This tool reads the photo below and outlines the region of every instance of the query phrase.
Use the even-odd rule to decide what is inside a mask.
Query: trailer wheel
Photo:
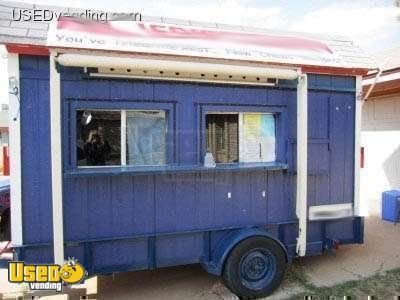
[[[235,294],[239,297],[246,299],[251,299],[259,297],[264,297],[270,295],[280,284],[283,278],[286,268],[286,259],[284,251],[278,243],[268,238],[258,236],[246,239],[236,245],[229,255],[225,263],[223,274],[223,280],[226,286]]]

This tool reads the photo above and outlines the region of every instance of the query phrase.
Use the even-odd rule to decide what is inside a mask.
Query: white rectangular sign
[[[241,161],[244,162],[272,162],[276,160],[276,149],[275,142],[276,144],[275,129],[275,118],[273,114],[257,113],[244,113],[242,118],[243,122],[242,127],[243,132],[242,137],[240,153]]]

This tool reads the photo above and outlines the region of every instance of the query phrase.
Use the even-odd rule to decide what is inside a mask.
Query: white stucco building
[[[396,48],[380,53],[377,58],[381,65],[383,71],[376,84],[363,106],[361,144],[364,149],[364,166],[361,170],[361,196],[368,200],[370,214],[380,214],[381,198],[382,191],[393,189],[400,189],[400,48]],[[365,93],[374,81],[376,74],[372,74],[365,78],[363,83]]]

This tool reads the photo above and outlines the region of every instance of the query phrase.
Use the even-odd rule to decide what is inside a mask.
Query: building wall
[[[387,96],[368,99],[363,106],[361,143],[365,150],[365,166],[361,171],[361,196],[369,202],[369,214],[380,214],[381,195],[382,191],[396,188],[400,188],[400,94]]]

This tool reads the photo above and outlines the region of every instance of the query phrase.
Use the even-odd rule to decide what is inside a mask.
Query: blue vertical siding
[[[22,145],[21,149],[22,169],[22,190],[23,238],[24,243],[39,243],[50,242],[52,239],[52,224],[51,189],[50,140],[49,89],[49,66],[46,59],[39,59],[35,57],[20,56],[20,100],[21,134]]]
[[[345,199],[351,199],[353,194],[354,151],[354,130],[349,130],[349,128],[354,128],[354,97],[351,95],[340,93],[331,95],[330,132],[330,161],[331,165],[330,172],[330,203],[339,203],[350,202]]]
[[[296,83],[284,82],[275,88],[163,82],[96,79],[86,79],[78,68],[61,68],[63,117],[63,166],[66,173],[75,168],[75,110],[80,108],[127,109],[165,109],[168,113],[168,162],[180,165],[195,165],[201,163],[204,152],[204,116],[207,111],[260,111],[277,113],[277,157],[280,162],[288,164],[288,170],[246,170],[234,172],[197,172],[148,175],[88,176],[64,176],[64,235],[67,242],[66,255],[76,256],[90,271],[140,269],[184,263],[200,262],[210,255],[209,251],[233,228],[256,226],[267,226],[270,233],[283,241],[288,248],[293,247],[297,236],[295,209],[296,123]],[[347,203],[353,201],[354,125],[355,78],[309,74],[309,160],[308,205]],[[50,243],[52,239],[49,104],[49,66],[47,57],[22,56],[20,61],[21,79],[22,181],[24,236],[24,244]],[[351,239],[354,235],[351,222],[338,222],[326,226],[319,222],[313,222],[309,228],[309,242],[321,251],[325,234],[333,238]],[[26,250],[22,255],[29,261],[41,261],[51,255],[51,246]],[[335,232],[338,228],[347,232]]]

